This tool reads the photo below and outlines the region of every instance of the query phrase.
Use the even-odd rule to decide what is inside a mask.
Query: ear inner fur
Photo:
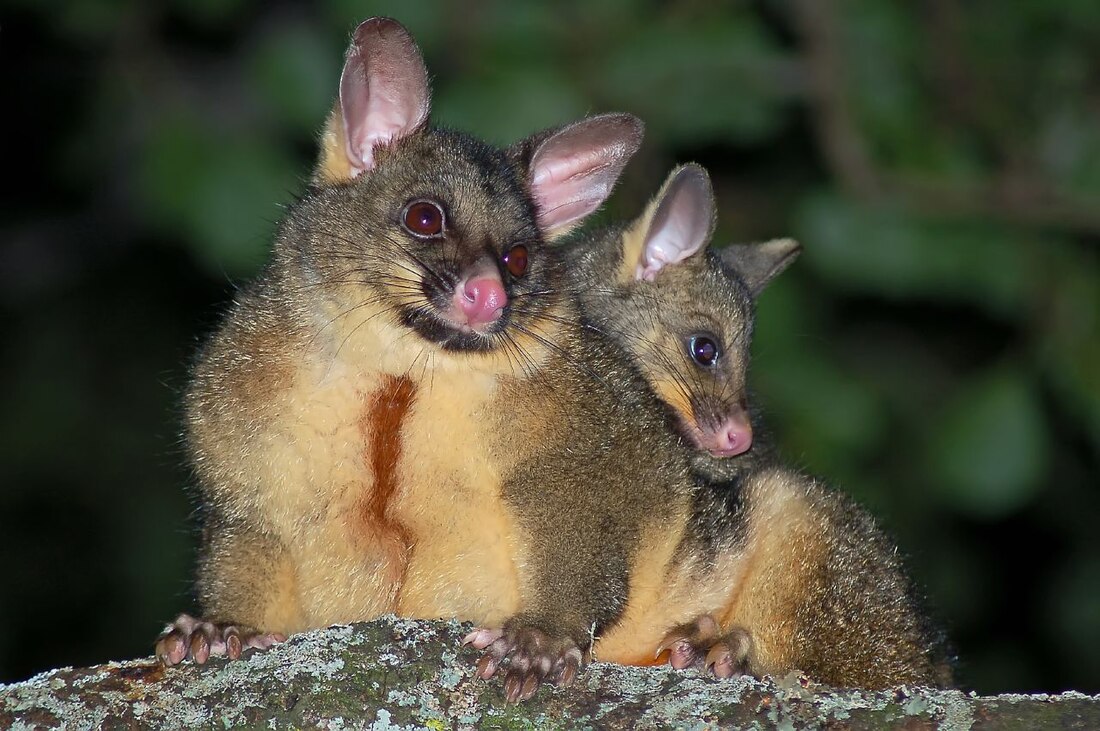
[[[371,18],[361,23],[356,29],[340,81],[339,106],[342,112],[347,156],[353,177],[373,167],[375,148],[405,136],[419,128],[427,121],[430,109],[427,74],[420,52],[406,30],[398,23],[387,18]]]
[[[644,129],[639,119],[627,114],[604,114],[579,121],[552,132],[544,133],[530,157],[529,183],[538,211],[539,225],[548,240],[559,238],[569,232],[585,217],[597,209],[610,194],[622,170],[641,144]]]
[[[616,274],[616,282],[623,285],[642,277],[642,273],[649,265],[647,247],[663,225],[680,226],[677,222],[668,223],[667,219],[671,215],[692,220],[683,221],[687,226],[702,225],[698,230],[679,231],[692,239],[693,246],[668,263],[698,256],[704,251],[715,226],[715,215],[713,197],[708,175],[702,167],[695,164],[688,164],[677,168],[668,175],[661,188],[648,204],[643,214],[634,221],[622,236],[622,257],[620,266]],[[696,202],[705,207],[696,214],[703,221],[698,221],[679,207],[688,204],[675,198],[689,194],[700,199]],[[698,186],[698,191],[691,191],[685,186]]]
[[[648,203],[642,215],[634,221],[622,235],[621,240],[622,256],[616,274],[616,284],[625,285],[635,281],[636,273],[644,251],[646,240],[652,222],[660,202],[660,194]]]
[[[353,177],[351,164],[347,152],[347,144],[342,115],[338,103],[330,113],[319,137],[320,153],[313,172],[312,181],[314,185],[335,184],[348,181]]]
[[[706,171],[698,165],[688,164],[677,169],[669,177],[662,189],[658,208],[650,221],[645,244],[635,278],[652,280],[664,267],[701,256],[713,232],[716,217],[713,191]]]

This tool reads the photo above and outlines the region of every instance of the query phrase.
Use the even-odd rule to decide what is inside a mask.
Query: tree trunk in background
[[[978,697],[955,691],[942,692],[907,689],[881,693],[828,690],[796,676],[765,681],[744,678],[721,682],[694,672],[677,672],[667,668],[629,668],[596,662],[582,672],[571,690],[543,689],[528,703],[510,707],[503,702],[499,678],[485,683],[472,676],[477,652],[459,645],[464,629],[462,625],[385,618],[371,623],[336,627],[299,635],[265,653],[251,652],[236,662],[213,660],[207,665],[164,669],[151,659],[111,663],[91,668],[51,670],[25,682],[0,687],[0,728],[190,728],[213,727],[428,729],[573,728],[644,729],[671,728],[797,728],[866,729],[1100,728],[1100,697],[1080,694]]]

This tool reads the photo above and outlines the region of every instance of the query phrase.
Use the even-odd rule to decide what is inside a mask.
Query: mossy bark
[[[666,668],[629,668],[602,663],[588,665],[571,689],[541,689],[533,700],[515,707],[504,704],[500,680],[480,681],[471,672],[478,653],[459,645],[465,627],[456,623],[417,622],[389,617],[369,623],[335,627],[299,635],[267,652],[250,652],[238,661],[213,660],[204,666],[186,665],[166,670],[150,659],[110,663],[92,668],[51,670],[24,682],[0,687],[0,729],[190,728],[539,729],[777,728],[884,729],[977,729],[1100,728],[1100,697],[1080,694],[978,697],[960,692],[905,688],[887,692],[838,691],[814,685],[799,676],[764,681],[746,678],[724,681]]]

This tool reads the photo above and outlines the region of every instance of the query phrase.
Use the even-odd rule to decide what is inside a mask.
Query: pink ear
[[[664,267],[683,261],[701,252],[711,237],[715,224],[715,203],[708,174],[700,165],[689,164],[676,169],[668,178],[657,198],[657,206],[652,216],[637,266],[636,279],[652,280]]]
[[[369,18],[356,27],[341,78],[339,102],[342,112],[347,153],[353,177],[374,167],[374,150],[379,146],[406,136],[426,122],[430,109],[426,69],[419,51],[406,29],[397,21],[387,18]]]
[[[538,210],[538,224],[549,239],[559,236],[599,207],[610,194],[624,167],[641,144],[644,128],[640,120],[630,114],[608,114],[589,118],[571,124],[543,139],[532,155],[529,169],[531,190]]]

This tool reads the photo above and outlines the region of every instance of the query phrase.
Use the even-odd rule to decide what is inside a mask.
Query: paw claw
[[[189,658],[198,664],[204,664],[211,656],[224,655],[231,659],[238,659],[246,648],[266,649],[276,642],[286,641],[285,635],[274,633],[264,634],[252,629],[235,625],[203,621],[182,613],[174,622],[166,626],[157,641],[154,650],[156,657],[165,666],[177,665]]]
[[[171,632],[160,639],[157,643],[155,650],[155,654],[158,659],[163,665],[170,666],[180,663],[186,656],[187,651],[182,638],[178,633]]]
[[[742,673],[752,647],[751,636],[742,628],[733,628],[725,636],[719,636],[721,631],[717,622],[709,615],[701,615],[692,622],[673,628],[661,643],[657,656],[665,651],[669,652],[668,663],[677,670],[695,666],[720,678],[729,678]]]
[[[209,657],[210,649],[210,644],[204,633],[200,632],[193,635],[190,644],[190,654],[195,663],[204,664]]]
[[[688,641],[688,637],[686,633],[673,631],[666,636],[657,649],[653,658],[659,657],[662,653],[671,649],[675,645],[679,643]]]
[[[476,665],[476,675],[487,680],[504,668],[504,695],[507,702],[516,703],[529,699],[535,694],[542,683],[549,682],[559,685],[568,685],[574,681],[583,657],[580,649],[571,639],[552,637],[541,631],[531,628],[518,627],[506,630],[475,630],[464,638],[464,643],[487,650]]]
[[[704,666],[706,670],[721,678],[728,677],[727,670],[732,674],[732,662],[729,648],[725,644],[720,642],[714,645],[708,652],[704,662]]]
[[[670,653],[669,660],[669,664],[675,669],[680,670],[691,666],[695,663],[698,653],[691,643],[686,640],[684,640],[675,644]]]
[[[520,701],[524,701],[530,699],[538,690],[540,683],[539,679],[537,675],[532,674],[527,676],[523,683],[519,698]]]
[[[571,687],[576,678],[578,667],[576,664],[568,663],[562,668],[557,684],[562,687]]]
[[[490,655],[486,655],[479,660],[476,673],[478,677],[487,680],[491,678],[495,673],[498,667],[496,660]]]
[[[225,630],[225,652],[228,658],[235,660],[240,658],[242,650],[242,642],[238,631],[234,626]]]
[[[477,649],[484,649],[498,640],[503,634],[503,630],[498,629],[476,628],[465,636],[462,642],[463,645],[470,645]]]
[[[508,703],[517,703],[522,689],[522,684],[518,673],[511,672],[505,677],[504,688],[504,692],[505,698]]]

